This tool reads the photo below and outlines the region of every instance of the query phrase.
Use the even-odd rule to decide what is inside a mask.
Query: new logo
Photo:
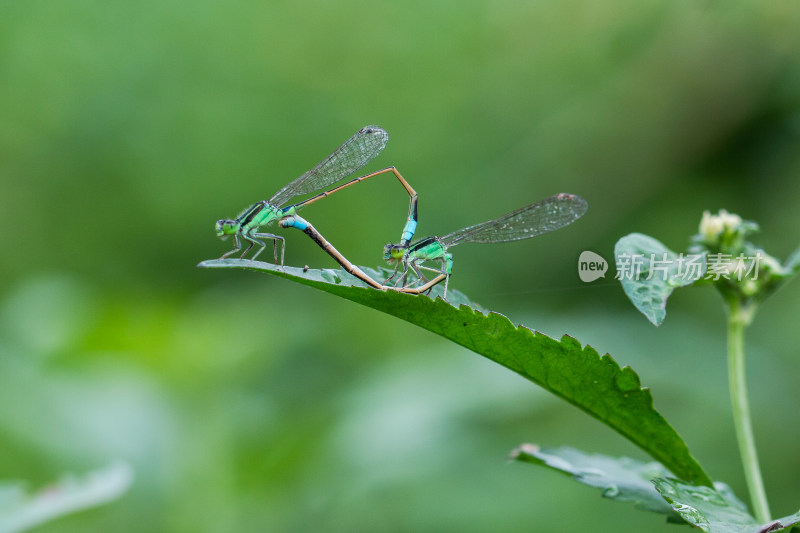
[[[602,277],[604,278],[608,268],[608,263],[603,257],[591,251],[585,251],[580,254],[578,262],[578,271],[580,279],[584,282],[592,282]]]

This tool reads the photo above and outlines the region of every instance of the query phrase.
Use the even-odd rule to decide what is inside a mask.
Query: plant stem
[[[728,350],[729,384],[735,428],[747,484],[755,517],[761,523],[767,523],[771,517],[758,461],[746,385],[744,334],[745,327],[750,323],[754,311],[753,307],[745,306],[737,299],[729,299],[728,330]]]

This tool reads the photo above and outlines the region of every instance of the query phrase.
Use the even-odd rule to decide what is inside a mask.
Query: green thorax
[[[452,254],[448,252],[445,246],[438,237],[427,237],[410,246],[405,255],[405,261],[410,262],[410,261],[419,262],[439,259],[445,261],[445,273],[450,274],[452,269]]]
[[[267,201],[262,201],[255,204],[240,215],[237,220],[241,231],[246,233],[258,227],[267,225],[277,219],[287,216],[295,214],[296,211],[294,205],[283,209],[270,205]]]
[[[227,219],[217,221],[216,226],[216,230],[217,236],[224,238],[225,236],[237,234],[247,234],[251,233],[261,226],[267,225],[277,219],[295,214],[297,210],[294,205],[282,209],[274,206],[265,201],[260,201],[245,210],[234,220]]]

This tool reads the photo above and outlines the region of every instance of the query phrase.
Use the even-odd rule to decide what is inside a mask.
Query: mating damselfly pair
[[[277,247],[281,244],[280,266],[284,264],[285,238],[271,233],[260,233],[259,229],[277,220],[280,227],[300,229],[310,237],[347,271],[376,289],[418,294],[427,292],[441,281],[445,282],[444,299],[452,271],[453,259],[449,248],[465,242],[484,243],[509,242],[533,237],[556,230],[570,224],[582,216],[588,208],[586,201],[577,195],[563,193],[549,197],[488,221],[461,229],[443,236],[431,236],[412,243],[417,224],[417,193],[393,166],[352,179],[343,184],[323,192],[318,192],[354,174],[366,165],[384,149],[388,140],[388,132],[376,126],[367,126],[360,130],[316,166],[291,182],[266,201],[260,201],[244,211],[235,219],[223,219],[216,223],[216,234],[223,239],[232,234],[235,247],[220,258],[224,259],[242,250],[242,240],[250,244],[241,254],[242,259],[253,247],[258,247],[250,260],[255,259],[267,246],[261,239],[273,240],[273,260],[278,261]],[[312,203],[365,180],[382,174],[394,174],[410,197],[408,216],[402,231],[400,244],[389,244],[384,247],[384,259],[395,264],[395,273],[383,283],[378,282],[354,265],[332,245],[306,220],[298,215],[299,210]],[[313,193],[317,194],[305,200],[285,206],[292,198]],[[436,261],[440,263],[440,268],[428,267],[423,263]],[[423,270],[435,273],[429,281],[424,274]]]

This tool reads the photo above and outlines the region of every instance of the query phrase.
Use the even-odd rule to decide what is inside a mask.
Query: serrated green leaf
[[[133,479],[133,473],[129,465],[122,463],[117,463],[105,468],[93,471],[79,478],[71,476],[66,477],[34,494],[27,494],[22,484],[6,482],[0,483],[0,533],[12,533],[24,531],[66,514],[106,503],[119,497],[130,487]]]
[[[451,340],[510,369],[583,410],[612,428],[636,444],[680,478],[697,483],[711,485],[710,480],[691,454],[680,436],[654,408],[649,390],[641,387],[639,378],[630,367],[621,368],[608,354],[601,357],[591,346],[583,346],[569,335],[556,340],[522,326],[514,326],[505,316],[492,312],[486,313],[461,294],[448,290],[451,303],[435,298],[403,294],[396,291],[382,291],[364,287],[360,281],[340,270],[306,270],[244,260],[213,260],[200,263],[201,267],[250,269],[283,277],[336,295],[400,318]],[[384,273],[363,269],[380,282]]]
[[[615,246],[615,254],[618,278],[621,282],[624,291],[635,307],[647,317],[650,322],[657,326],[661,324],[665,317],[665,308],[667,299],[675,288],[689,285],[702,277],[706,271],[704,256],[695,254],[687,255],[677,254],[652,237],[637,233],[633,233],[619,239]]]
[[[271,263],[241,259],[217,259],[201,262],[197,267],[208,268],[234,268],[252,270],[273,275],[336,294],[337,292],[320,284],[367,289],[367,293],[386,294],[372,288],[360,279],[341,269],[312,269],[291,267],[287,266],[279,267]],[[486,311],[479,305],[457,290],[448,287],[447,300],[452,306],[466,305],[477,310]],[[394,271],[386,268],[371,269],[367,267],[358,267],[379,283],[383,283]],[[429,295],[430,299],[442,298],[444,285],[441,283],[433,287]],[[365,305],[370,306],[367,302],[344,297]]]
[[[800,512],[760,526],[748,512],[745,505],[733,495],[729,489],[721,490],[703,486],[696,486],[674,479],[657,479],[653,481],[656,489],[669,504],[688,522],[707,533],[767,533],[787,530],[800,522]]]
[[[639,508],[672,516],[681,521],[672,508],[655,489],[652,482],[653,479],[672,475],[663,465],[657,462],[644,463],[627,457],[618,458],[597,454],[587,454],[579,450],[567,447],[555,448],[542,448],[529,444],[524,444],[512,452],[513,459],[545,466],[570,476],[579,482],[602,490],[602,497],[632,503]]]

